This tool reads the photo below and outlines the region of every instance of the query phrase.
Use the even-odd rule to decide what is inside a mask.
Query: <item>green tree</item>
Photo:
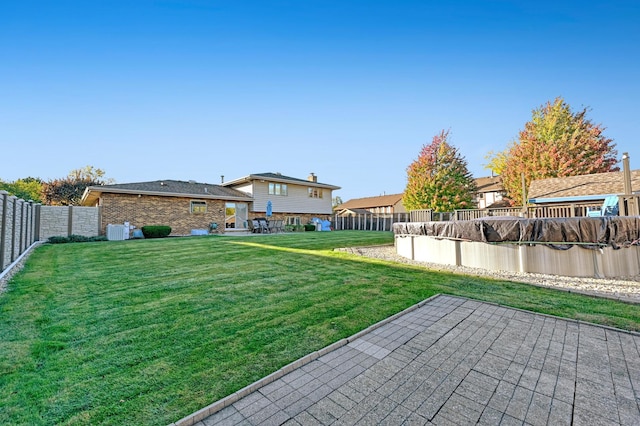
[[[332,207],[334,208],[344,203],[340,196],[337,196],[332,199]]]
[[[459,154],[457,148],[448,143],[449,131],[444,131],[435,136],[430,144],[423,146],[418,157],[407,169],[407,185],[403,197],[403,204],[407,210],[426,209],[432,209],[437,212],[452,211],[456,209],[472,208],[476,187],[475,182],[468,170],[466,160]]]
[[[526,123],[517,140],[512,143],[504,153],[498,155],[504,155],[504,167],[501,173],[504,187],[509,197],[515,205],[523,205],[522,185],[522,174],[524,174],[526,188],[534,180],[553,177],[563,177],[606,172],[618,170],[615,146],[612,139],[606,137],[603,133],[604,127],[595,124],[586,117],[587,108],[574,113],[562,97],[557,97],[553,103],[549,102],[532,112],[532,120]]]
[[[497,176],[502,174],[506,165],[507,155],[506,151],[496,152],[490,151],[484,158],[489,162],[483,166],[492,172],[492,174]]]
[[[30,200],[38,203],[42,203],[41,196],[43,181],[39,178],[28,177],[26,178],[22,178],[12,182],[5,182],[0,179],[0,190],[5,190],[10,194],[25,200]]]
[[[72,170],[67,177],[48,181],[43,184],[42,193],[42,198],[45,204],[52,205],[78,205],[86,188],[90,186],[102,185],[106,184],[113,183],[113,179],[103,179],[105,172],[100,169],[96,169],[92,166],[83,167],[85,168]]]

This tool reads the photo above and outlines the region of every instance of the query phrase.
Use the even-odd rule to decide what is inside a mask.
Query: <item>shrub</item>
[[[69,242],[69,238],[68,237],[60,236],[53,236],[48,238],[47,242],[51,244],[58,244],[67,243]]]
[[[107,236],[96,236],[88,237],[80,235],[73,235],[73,234],[67,237],[63,236],[53,236],[48,238],[47,242],[51,244],[58,244],[80,242],[93,242],[108,241]]]
[[[170,234],[171,230],[171,226],[161,225],[153,225],[151,226],[143,226],[141,229],[143,234],[145,238],[161,238],[166,237]]]

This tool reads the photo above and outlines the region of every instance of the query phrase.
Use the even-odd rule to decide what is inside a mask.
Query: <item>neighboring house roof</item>
[[[506,199],[501,199],[503,200],[499,200],[485,207],[490,209],[497,208],[505,208],[512,207],[510,201]]]
[[[363,209],[379,207],[393,206],[402,200],[403,194],[396,194],[386,195],[371,197],[352,199],[336,207],[336,210],[345,209]]]
[[[359,208],[347,208],[343,209],[337,209],[337,214],[342,215],[355,214],[353,215],[364,214],[370,214],[372,213],[368,210]]]
[[[504,190],[502,182],[502,176],[490,176],[488,177],[482,177],[474,179],[477,187],[477,193],[500,192]]]
[[[243,183],[247,183],[256,180],[266,180],[274,182],[278,182],[287,183],[325,188],[335,190],[339,189],[341,187],[305,179],[301,179],[287,176],[277,173],[268,172],[264,173],[252,174],[220,184],[225,187],[238,185]]]
[[[624,194],[624,188],[623,171],[618,172],[613,172],[557,178],[550,178],[537,180],[533,181],[530,185],[528,197],[531,203],[542,202],[565,201],[569,199],[586,201],[591,200],[603,199],[608,195]],[[632,189],[633,187],[637,193],[640,189],[640,169],[631,171]]]
[[[194,181],[160,180],[156,181],[94,186],[87,187],[82,197],[81,204],[91,205],[100,197],[102,193],[112,193],[142,195],[149,195],[175,197],[187,197],[205,199],[218,199],[242,201],[250,201],[252,198],[246,193],[230,188],[223,187],[219,185],[204,183],[198,183]]]

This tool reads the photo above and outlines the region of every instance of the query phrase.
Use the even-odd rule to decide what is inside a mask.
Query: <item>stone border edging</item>
[[[15,273],[19,272],[20,268],[19,265],[30,255],[34,248],[44,243],[41,241],[35,241],[22,253],[18,257],[15,261],[14,261],[4,270],[0,274],[0,295],[6,291],[8,282]]]
[[[233,404],[242,398],[293,371],[317,359],[322,356],[350,343],[359,338],[381,327],[403,315],[413,311],[423,306],[441,295],[438,293],[370,326],[351,336],[340,340],[330,345],[309,354],[283,367],[278,370],[222,399],[211,404],[169,425],[170,426],[191,426],[200,421]]]

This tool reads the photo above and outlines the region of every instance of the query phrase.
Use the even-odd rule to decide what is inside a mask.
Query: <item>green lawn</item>
[[[0,424],[50,425],[55,424],[148,424],[167,425],[255,381],[294,360],[364,328],[436,293],[454,294],[550,314],[585,320],[640,331],[640,310],[637,306],[518,284],[428,271],[417,267],[367,259],[331,250],[338,247],[392,243],[392,233],[342,231],[327,233],[314,232],[248,237],[200,237],[41,246],[31,255],[24,269],[11,280],[8,292],[0,296]]]

